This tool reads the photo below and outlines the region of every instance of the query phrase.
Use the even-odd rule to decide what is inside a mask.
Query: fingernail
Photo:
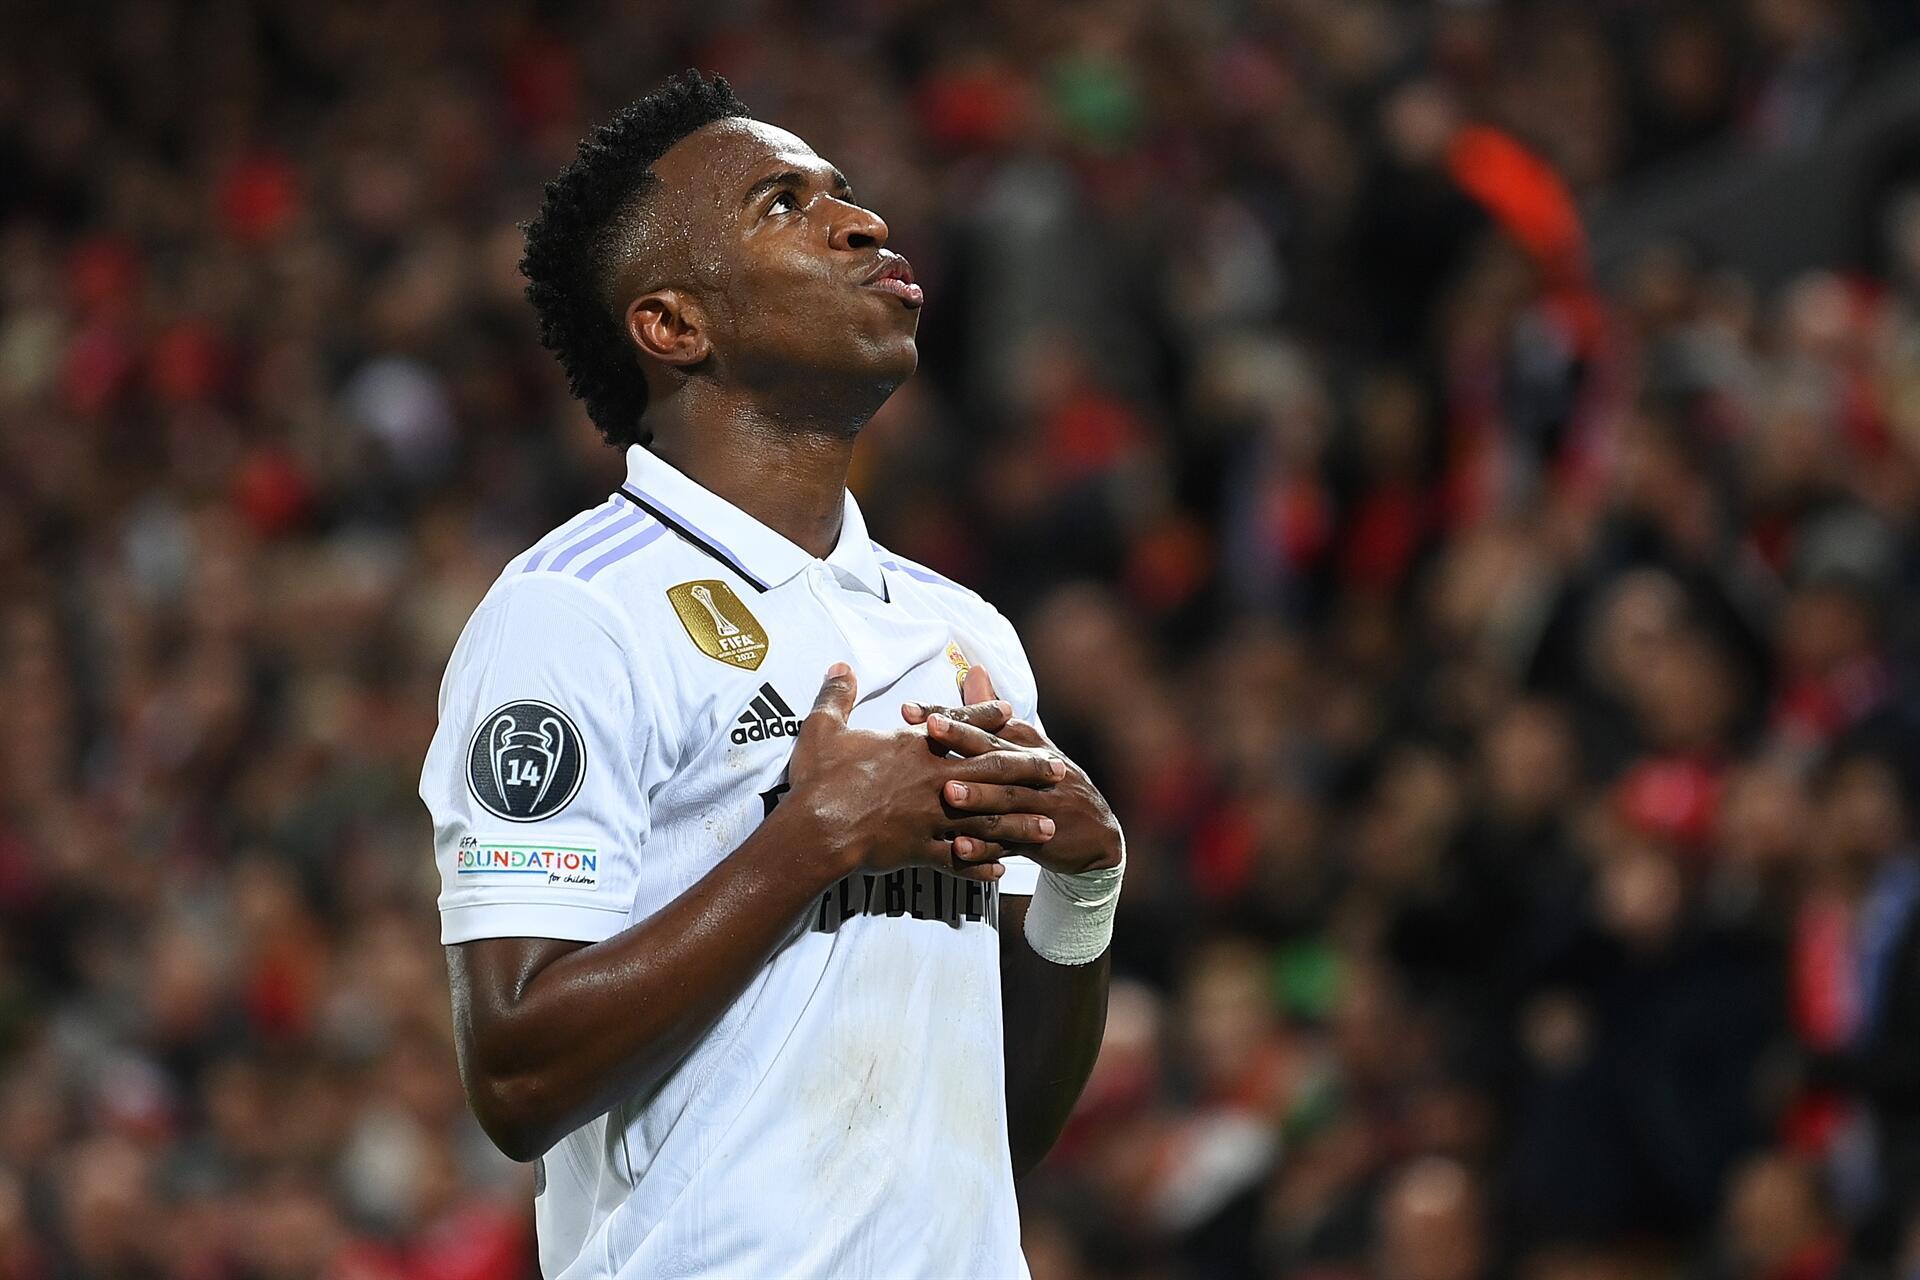
[[[1041,833],[1045,836],[1051,837],[1055,833],[1056,827],[1055,822],[1049,818],[1042,817],[1038,823],[1038,827]]]
[[[1011,704],[1003,700],[996,700],[994,704],[995,708],[1003,715],[1009,717],[1013,716],[1013,709]]]
[[[830,667],[826,673],[826,679],[840,678],[851,674],[851,668],[845,662],[837,662]]]
[[[942,730],[946,729],[951,723],[949,717],[937,714],[930,717],[928,721],[929,727]]]
[[[1067,771],[1064,762],[1056,759],[1050,763],[1050,773],[1053,778],[1057,780],[1064,778]]]
[[[969,789],[965,783],[950,783],[950,793],[955,801],[964,801],[968,798]]]
[[[954,840],[954,848],[956,855],[965,858],[973,855],[973,843],[970,838],[961,837]]]

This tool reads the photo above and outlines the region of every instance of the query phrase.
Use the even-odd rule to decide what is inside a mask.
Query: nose
[[[887,242],[889,231],[887,224],[878,214],[857,204],[835,199],[836,215],[831,222],[829,232],[830,247],[837,250],[854,250],[883,247]]]

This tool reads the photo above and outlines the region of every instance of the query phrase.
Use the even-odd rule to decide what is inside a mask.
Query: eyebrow
[[[749,187],[741,202],[743,207],[753,204],[763,195],[777,189],[804,187],[808,181],[808,175],[798,170],[788,169],[770,175],[759,180]],[[831,186],[836,196],[850,200],[853,195],[853,188],[843,172],[836,167],[831,167]]]

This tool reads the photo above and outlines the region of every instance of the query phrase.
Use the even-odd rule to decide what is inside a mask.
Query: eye
[[[791,192],[783,191],[774,196],[767,207],[767,212],[771,213],[787,211],[797,211],[800,206],[796,196]]]

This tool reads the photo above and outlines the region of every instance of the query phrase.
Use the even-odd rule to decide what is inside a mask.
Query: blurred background
[[[534,337],[515,271],[522,221],[587,126],[688,63],[726,72],[760,116],[796,130],[852,176],[927,284],[920,373],[868,428],[855,485],[880,540],[984,591],[1022,627],[1051,729],[1110,795],[1131,836],[1107,1046],[1076,1120],[1022,1197],[1035,1280],[1753,1278],[1920,1275],[1920,867],[1914,844],[1920,555],[1920,11],[1892,0],[1207,0],[453,3],[11,0],[0,13],[0,1268],[4,1280],[515,1280],[532,1274],[528,1175],[494,1154],[467,1115],[454,1066],[426,814],[413,793],[453,638],[502,562],[620,475]]]

